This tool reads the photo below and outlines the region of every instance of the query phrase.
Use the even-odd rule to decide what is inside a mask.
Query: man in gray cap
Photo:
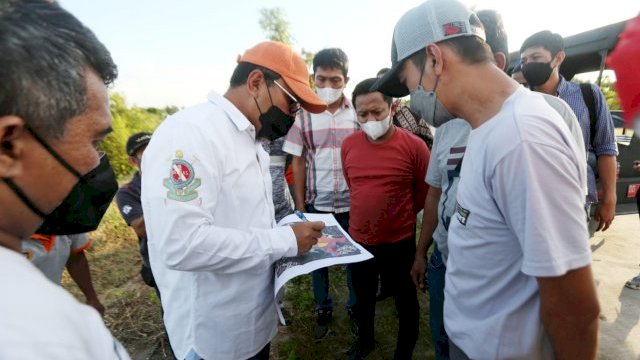
[[[465,119],[472,128],[461,167],[455,211],[448,228],[449,255],[446,276],[444,315],[446,330],[451,339],[451,359],[484,358],[596,358],[599,307],[590,266],[591,258],[582,208],[586,167],[575,142],[560,116],[540,96],[521,87],[494,64],[491,51],[485,42],[482,26],[476,15],[459,2],[448,0],[430,0],[407,12],[396,24],[392,48],[392,68],[373,88],[388,95],[399,97],[411,94],[411,106],[432,124],[441,125],[455,117]]]

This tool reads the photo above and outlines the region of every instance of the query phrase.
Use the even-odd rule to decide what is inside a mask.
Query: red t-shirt
[[[420,138],[396,126],[393,136],[383,144],[374,144],[369,140],[364,132],[357,132],[345,139],[342,145],[341,155],[344,175],[348,185],[351,199],[349,232],[353,239],[363,244],[372,245],[396,242],[411,237],[415,232],[416,214],[423,208],[428,186],[425,181],[425,177],[430,155],[428,148]]]

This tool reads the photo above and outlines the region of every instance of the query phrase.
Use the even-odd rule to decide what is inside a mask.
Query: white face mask
[[[343,92],[343,88],[335,89],[329,86],[322,88],[317,88],[316,91],[317,94],[323,101],[329,105],[332,104],[338,100],[341,96]]]
[[[361,128],[367,135],[370,139],[375,140],[379,139],[381,137],[386,134],[390,127],[391,123],[391,117],[389,113],[388,117],[381,121],[369,120],[365,123],[360,123]]]

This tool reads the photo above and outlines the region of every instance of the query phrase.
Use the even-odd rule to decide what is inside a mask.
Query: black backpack
[[[592,89],[590,83],[580,83],[580,87],[583,99],[587,107],[589,115],[590,121],[590,135],[589,144],[593,146],[594,136],[595,138],[597,115],[596,117],[595,100]],[[594,153],[587,151],[587,163],[591,168],[597,180],[598,176],[599,177],[597,165],[597,157]]]

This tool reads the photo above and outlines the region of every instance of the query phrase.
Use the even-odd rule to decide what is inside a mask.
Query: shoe
[[[319,310],[316,322],[315,330],[314,332],[315,340],[320,340],[324,338],[328,334],[329,330],[329,324],[332,319],[332,310]]]
[[[374,350],[374,343],[370,342],[365,342],[357,341],[353,343],[353,344],[347,352],[346,354],[348,360],[357,360],[364,359],[368,355]]]
[[[625,285],[628,288],[636,290],[640,290],[640,274],[638,275],[632,279],[626,282]]]

